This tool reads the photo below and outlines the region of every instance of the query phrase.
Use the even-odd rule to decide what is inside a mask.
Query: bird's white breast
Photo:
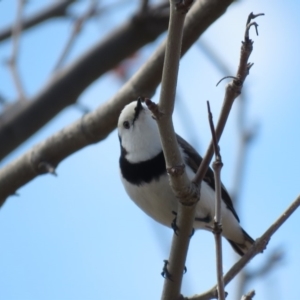
[[[171,223],[175,216],[171,211],[177,211],[177,202],[169,184],[167,174],[163,174],[158,180],[153,180],[149,183],[144,183],[138,186],[130,183],[125,179],[121,176],[122,181],[127,193],[130,197],[144,212],[157,221],[162,224],[170,227]]]
[[[153,180],[149,183],[145,183],[138,186],[130,183],[121,176],[123,184],[130,198],[148,215],[163,225],[170,227],[176,215],[172,212],[177,212],[178,201],[173,192],[169,183],[168,175],[166,173],[157,180]],[[202,182],[201,187],[201,193],[200,200],[197,205],[196,212],[196,218],[205,218],[209,215],[211,218],[211,222],[207,223],[196,221],[194,223],[194,229],[202,229],[211,230],[213,227],[215,212],[215,192],[206,182]],[[230,239],[243,241],[244,239],[238,222],[229,209],[225,205],[223,200],[221,203],[221,210],[224,236]],[[194,172],[187,166],[187,174],[191,180],[194,176]]]
[[[175,216],[173,212],[177,212],[178,201],[173,192],[169,183],[168,175],[166,173],[157,180],[153,180],[149,183],[145,183],[138,186],[130,183],[121,176],[122,181],[127,193],[130,197],[144,212],[157,221],[162,224],[170,227]],[[209,214],[214,213],[214,192],[204,181],[201,186],[201,199],[197,205],[196,216],[199,218],[205,218]],[[195,228],[206,228],[205,224],[201,222],[195,222]],[[187,167],[188,174],[191,179],[194,175],[191,169]]]

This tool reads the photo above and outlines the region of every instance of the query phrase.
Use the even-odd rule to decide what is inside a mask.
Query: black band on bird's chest
[[[120,165],[121,172],[124,178],[129,182],[133,184],[140,185],[144,183],[148,183],[154,180],[158,180],[160,176],[164,174],[166,171],[165,159],[162,150],[158,155],[153,158],[149,160],[137,163],[131,163],[125,158],[124,152],[122,153],[119,161]]]

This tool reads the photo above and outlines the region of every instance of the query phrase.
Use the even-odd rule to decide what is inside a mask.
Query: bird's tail
[[[241,243],[237,243],[231,240],[227,239],[228,241],[236,252],[240,255],[242,256],[250,249],[254,242],[254,241],[242,228],[242,230],[244,237],[244,241],[241,245]]]

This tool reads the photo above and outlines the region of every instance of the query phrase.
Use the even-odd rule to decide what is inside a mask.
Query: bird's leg
[[[179,227],[178,227],[176,223],[177,217],[177,213],[174,211],[172,211],[172,214],[175,215],[175,216],[171,224],[171,228],[173,229],[175,234],[178,236]]]
[[[178,227],[176,222],[177,218],[177,213],[174,211],[172,211],[172,214],[176,216],[175,217],[172,222],[171,224],[171,228],[173,229],[175,234],[178,236],[179,227]],[[192,228],[192,231],[189,237],[191,238],[194,234],[195,230],[196,229]]]
[[[203,218],[197,217],[195,217],[195,221],[206,223],[210,223],[212,221],[212,217],[208,214],[207,216]]]
[[[168,260],[164,260],[164,265],[161,273],[162,277],[170,280],[173,281],[171,278],[172,277],[167,268],[168,262],[169,264]],[[184,275],[187,271],[187,269],[185,265],[183,272]]]

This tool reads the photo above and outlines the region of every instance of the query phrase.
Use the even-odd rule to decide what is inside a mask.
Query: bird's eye
[[[128,121],[124,121],[123,124],[123,125],[125,129],[129,129],[130,127],[130,123]]]

